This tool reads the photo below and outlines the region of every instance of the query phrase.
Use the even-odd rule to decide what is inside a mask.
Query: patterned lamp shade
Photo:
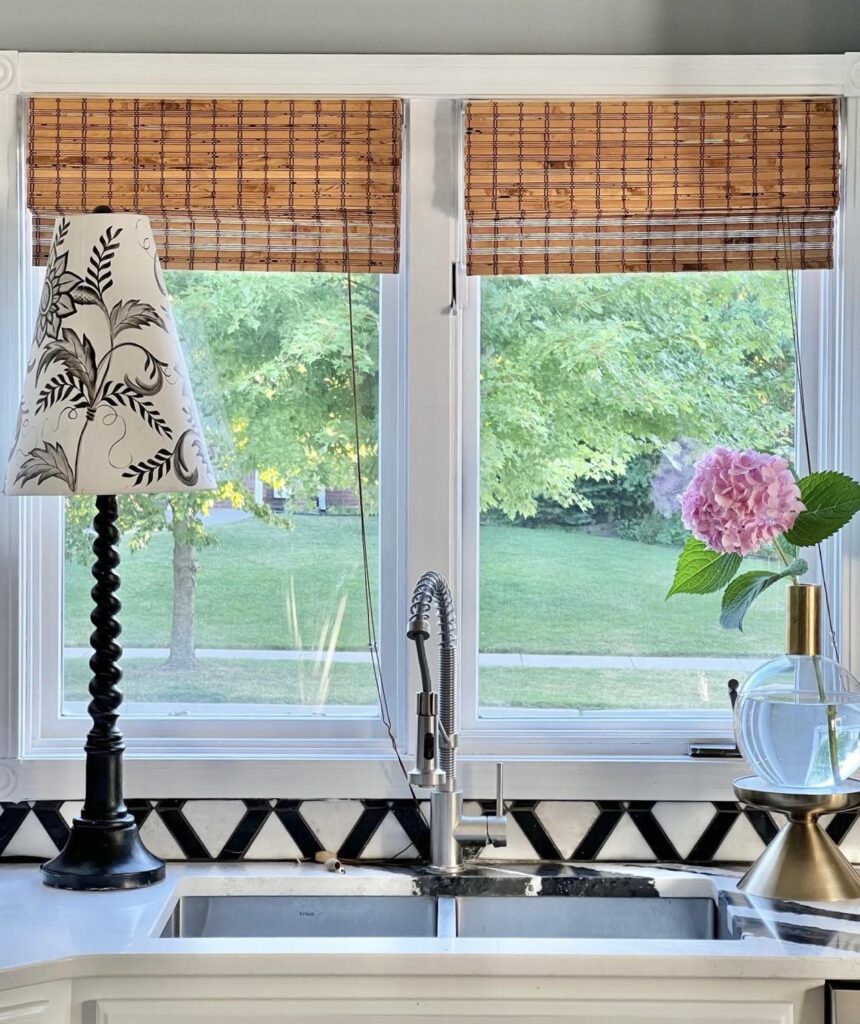
[[[173,492],[211,489],[215,484],[148,219],[135,214],[98,213],[58,218],[54,231],[5,484],[5,493],[50,495]]]

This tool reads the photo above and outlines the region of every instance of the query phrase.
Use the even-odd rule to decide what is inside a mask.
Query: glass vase
[[[740,689],[735,708],[735,729],[738,746],[753,773],[768,784],[798,792],[830,790],[837,788],[860,769],[860,682],[836,661],[820,655],[820,595],[818,586],[798,585],[788,588],[788,653],[758,667]]]

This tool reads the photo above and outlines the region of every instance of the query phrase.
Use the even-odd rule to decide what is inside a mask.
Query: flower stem
[[[784,551],[779,542],[779,536],[773,538],[773,545],[776,551],[783,563],[786,567],[790,566],[792,561],[786,552]],[[791,576],[790,578],[793,584],[797,585],[798,582],[796,576]]]
[[[837,715],[835,705],[828,703],[826,709],[828,747],[831,770],[834,785],[840,785],[842,780],[839,772],[837,735],[836,730],[836,719]],[[819,655],[812,655],[812,661],[816,677],[816,683],[820,702],[824,703],[825,697],[824,681],[821,672]]]

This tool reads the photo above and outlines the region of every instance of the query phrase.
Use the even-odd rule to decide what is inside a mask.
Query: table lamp
[[[86,739],[85,799],[62,852],[42,867],[42,879],[48,886],[80,890],[130,889],[149,885],[164,878],[165,864],[146,849],[123,799],[122,774],[123,737],[117,726],[121,695],[119,600],[117,494],[210,490],[215,484],[148,219],[100,207],[93,213],[56,219],[5,484],[6,495],[95,495],[92,636],[89,714],[93,723]]]

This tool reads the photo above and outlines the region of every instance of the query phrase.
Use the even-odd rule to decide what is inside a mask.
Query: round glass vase
[[[738,746],[753,773],[767,783],[799,793],[836,789],[860,768],[860,682],[835,661],[820,655],[820,594],[817,585],[789,586],[787,607],[788,631],[787,653],[760,666],[740,689],[735,708],[735,729]]]

